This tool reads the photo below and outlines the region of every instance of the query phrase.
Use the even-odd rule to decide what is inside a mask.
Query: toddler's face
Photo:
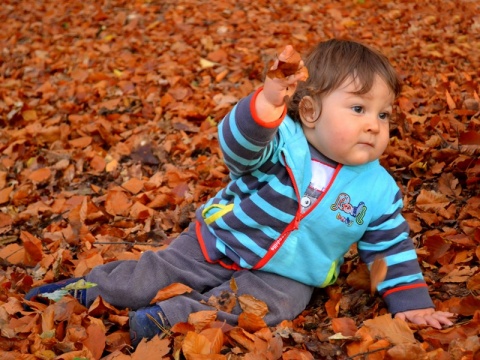
[[[303,128],[308,141],[324,155],[337,162],[347,165],[360,165],[378,159],[387,147],[389,139],[389,121],[391,116],[394,97],[388,85],[377,75],[370,91],[365,94],[353,94],[358,89],[358,85],[349,79],[338,88],[323,98],[321,106],[321,115],[314,123],[303,122]]]

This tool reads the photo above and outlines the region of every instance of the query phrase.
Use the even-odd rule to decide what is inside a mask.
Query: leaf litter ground
[[[434,0],[430,2],[349,0],[331,2],[283,1],[154,1],[5,1],[0,9],[0,120],[2,124],[0,132],[0,354],[2,359],[136,359],[140,358],[235,359],[474,359],[479,357],[480,259],[480,119],[480,2],[468,0]],[[261,317],[265,310],[261,299],[238,299],[234,290],[208,302],[213,311],[193,314],[190,319],[135,349],[129,347],[127,312],[99,299],[87,310],[70,296],[52,303],[24,302],[23,295],[33,286],[63,278],[84,275],[95,266],[116,260],[137,259],[143,251],[162,249],[189,224],[197,207],[226,183],[228,173],[220,158],[215,127],[233,104],[259,86],[267,65],[278,49],[290,43],[303,55],[312,44],[334,36],[358,39],[381,50],[390,58],[405,84],[397,104],[390,145],[381,161],[392,173],[404,193],[405,212],[430,291],[438,309],[459,313],[455,327],[438,330],[392,320],[380,299],[371,293],[370,276],[353,249],[346,257],[338,284],[316,292],[309,307],[297,318],[267,329]],[[215,321],[215,308],[225,310],[240,300],[245,307],[237,328]],[[189,290],[177,284],[156,296],[171,296]]]

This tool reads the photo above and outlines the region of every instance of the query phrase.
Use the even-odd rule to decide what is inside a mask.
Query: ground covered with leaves
[[[480,2],[475,0],[390,1],[353,0],[315,1],[89,0],[4,0],[0,9],[0,353],[1,359],[291,359],[480,359],[480,274],[478,266],[480,255]],[[136,259],[145,251],[162,249],[191,222],[195,209],[227,182],[228,174],[218,149],[216,126],[231,106],[260,85],[266,65],[281,47],[291,43],[302,55],[318,41],[334,37],[358,39],[381,50],[391,60],[405,84],[398,100],[390,145],[381,160],[396,179],[404,194],[405,212],[429,288],[437,308],[459,314],[455,326],[440,331],[391,319],[380,299],[370,292],[370,280],[365,265],[359,262],[354,249],[347,255],[338,284],[316,292],[309,307],[297,319],[269,328],[263,325],[261,299],[237,299],[233,283],[230,301],[240,301],[247,310],[236,328],[215,321],[215,312],[192,314],[188,323],[178,324],[163,336],[133,348],[129,346],[127,311],[109,305],[100,298],[87,310],[71,297],[47,304],[23,301],[24,294],[33,286],[86,273],[95,266],[120,259]],[[186,290],[178,283],[170,295]]]

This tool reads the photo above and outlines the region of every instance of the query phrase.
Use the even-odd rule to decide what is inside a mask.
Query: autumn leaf
[[[183,284],[179,283],[174,283],[172,284],[159,290],[152,300],[149,302],[152,304],[165,300],[169,299],[173,297],[187,293],[189,293],[193,291],[191,288]]]
[[[267,327],[266,323],[265,323],[261,317],[255,314],[246,312],[244,312],[239,315],[238,320],[238,326],[239,326],[249,332],[254,333],[263,328]]]
[[[392,318],[390,314],[384,314],[386,315],[377,316],[375,319],[367,320],[364,323],[365,327],[368,328],[372,336],[376,336],[386,338],[396,345],[400,344],[409,343],[416,343],[412,330],[408,326],[406,322],[397,318]]]
[[[376,257],[370,267],[370,280],[371,286],[370,291],[372,295],[374,294],[377,288],[378,284],[379,284],[384,281],[385,278],[387,274],[387,265],[385,259],[381,257]]]
[[[268,313],[268,307],[265,302],[261,301],[250,295],[246,294],[238,296],[239,304],[243,311],[247,313],[251,313],[256,315],[262,318]]]
[[[478,42],[478,1],[433,0],[429,2],[396,2],[394,7],[377,2],[341,0],[328,4],[302,0],[265,4],[232,1],[208,2],[208,12],[198,0],[180,6],[174,2],[138,1],[134,2],[78,0],[56,3],[5,0],[0,8],[0,43],[4,44],[1,63],[0,106],[2,112],[0,138],[0,290],[0,358],[5,360],[29,357],[66,359],[129,359],[180,358],[187,332],[200,334],[211,343],[210,354],[189,354],[189,359],[252,359],[365,358],[371,359],[470,358],[476,355],[480,330],[478,264],[480,245],[479,74],[474,60],[480,58]],[[117,308],[98,297],[88,310],[69,295],[54,303],[22,300],[29,288],[65,277],[84,276],[95,266],[120,260],[138,260],[145,251],[165,249],[195,218],[195,210],[227,184],[229,176],[218,141],[218,125],[231,108],[262,85],[265,63],[288,44],[294,49],[269,76],[284,78],[299,71],[301,57],[319,41],[334,37],[357,39],[383,52],[397,71],[402,82],[401,92],[393,105],[389,145],[379,160],[400,187],[406,218],[428,289],[437,309],[457,313],[462,317],[454,326],[439,329],[409,324],[418,342],[394,344],[386,335],[401,335],[405,329],[384,322],[371,326],[360,326],[389,312],[384,301],[372,292],[368,265],[360,261],[355,245],[346,255],[336,284],[314,291],[310,304],[294,319],[283,319],[275,328],[264,327],[265,299],[242,298],[244,309],[237,323],[228,324],[217,317],[219,311],[232,312],[239,293],[247,295],[231,277],[229,293],[204,299],[213,310],[190,314],[189,322],[174,324],[169,332],[130,348],[128,309]],[[218,332],[220,328],[225,341],[212,341]],[[189,293],[176,289],[166,297]]]
[[[297,73],[303,73],[305,80],[308,76],[308,72],[307,67],[303,66],[299,68],[302,59],[299,53],[291,47],[286,47],[283,51],[284,60],[279,60],[276,68],[267,72],[267,76],[271,78],[284,78],[293,75]]]

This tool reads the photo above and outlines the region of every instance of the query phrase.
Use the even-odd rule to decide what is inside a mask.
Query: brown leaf
[[[456,106],[455,102],[448,91],[446,89],[445,93],[447,104],[450,110],[452,110],[456,108]]]
[[[385,260],[381,257],[376,257],[372,264],[371,263],[370,272],[370,280],[371,286],[370,290],[372,295],[374,294],[377,288],[378,284],[380,284],[385,278],[387,274],[387,265]]]
[[[264,302],[259,300],[252,296],[247,294],[243,294],[245,295],[240,295],[238,298],[239,304],[243,311],[248,313],[252,313],[262,318],[268,313],[268,306]]]
[[[238,326],[242,328],[251,333],[254,333],[258,331],[263,328],[267,327],[266,323],[265,323],[261,317],[255,314],[246,312],[243,312],[239,315],[238,320]]]
[[[188,323],[192,324],[195,328],[195,331],[200,332],[216,319],[217,315],[217,311],[204,310],[189,314],[188,319]]]
[[[29,174],[28,178],[33,182],[36,183],[42,183],[48,181],[52,175],[51,169],[47,168],[41,168],[36,170]]]
[[[202,335],[209,340],[210,344],[210,354],[219,354],[222,349],[224,342],[224,338],[223,331],[219,328],[208,328],[208,329],[201,330],[200,335]]]
[[[390,349],[387,350],[386,359],[405,360],[417,359],[421,359],[426,358],[426,352],[422,345],[418,344],[405,343],[403,344],[396,345]],[[435,359],[439,359],[436,356]]]
[[[213,296],[213,295],[208,299],[207,304],[211,306],[216,308],[217,310],[229,313],[231,313],[237,303],[237,300],[235,294],[229,291],[224,291],[217,297]]]
[[[314,360],[314,358],[312,354],[308,351],[300,349],[292,349],[287,351],[282,354],[282,360]]]
[[[112,215],[118,215],[123,216],[127,215],[132,204],[131,200],[124,192],[111,190],[107,194],[105,202],[105,208],[108,213]]]
[[[2,204],[6,203],[10,201],[10,195],[15,187],[11,186],[10,187],[4,188],[1,190],[0,191],[0,204]]]
[[[286,58],[285,60],[279,60],[276,69],[272,70],[271,68],[267,73],[267,76],[271,78],[284,78],[293,75],[293,74],[302,72],[307,79],[308,75],[308,69],[304,66],[299,69],[300,63],[302,59],[299,53],[292,48],[291,47],[289,52],[285,54]]]
[[[368,328],[373,337],[387,338],[389,340],[395,345],[407,343],[416,343],[412,330],[410,329],[405,321],[396,318],[392,318],[389,313],[364,322],[365,327]]]
[[[25,255],[24,260],[25,265],[30,265],[34,266],[42,259],[43,255],[42,245],[41,240],[26,231],[22,231],[20,234],[20,239],[22,240],[25,251]]]
[[[85,136],[83,137],[77,138],[69,141],[70,146],[74,147],[75,148],[85,148],[91,144],[93,139],[89,136]]]
[[[182,294],[189,293],[193,291],[193,289],[186,285],[179,283],[172,283],[172,284],[166,287],[159,290],[155,296],[150,302],[150,304],[153,304],[157,302],[163,301]]]
[[[139,344],[132,355],[131,360],[137,360],[158,359],[169,354],[170,350],[170,340],[166,339],[162,339],[158,336],[156,336],[148,342],[144,338]]]
[[[82,341],[86,348],[90,350],[94,359],[101,359],[102,355],[105,348],[106,338],[106,329],[104,324],[102,320],[97,318],[89,317],[88,322],[85,326],[87,335],[87,338]]]
[[[357,331],[358,330],[354,320],[350,318],[336,318],[332,319],[332,327],[334,332],[336,333],[340,333],[344,336],[354,336]]]
[[[141,191],[142,191],[144,184],[145,181],[135,178],[131,178],[122,184],[122,187],[128,191],[133,194],[137,194]]]

